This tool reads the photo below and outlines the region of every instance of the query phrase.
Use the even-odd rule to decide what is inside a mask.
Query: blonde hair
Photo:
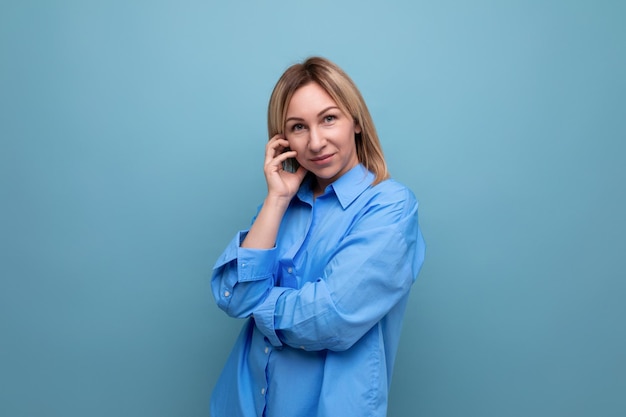
[[[363,97],[354,83],[346,73],[334,63],[324,58],[318,57],[310,57],[301,63],[295,64],[288,68],[282,75],[276,84],[271,95],[268,107],[268,128],[269,138],[279,134],[284,134],[287,109],[294,92],[301,87],[311,83],[315,83],[325,90],[337,104],[341,111],[352,117],[356,125],[360,126],[362,132],[355,135],[356,148],[358,160],[371,172],[375,175],[374,185],[390,177],[387,168],[380,142],[372,119]]]

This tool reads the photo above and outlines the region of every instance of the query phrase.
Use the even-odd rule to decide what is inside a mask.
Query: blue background
[[[215,307],[209,291],[210,267],[237,229],[246,228],[265,192],[262,169],[267,99],[276,80],[288,66],[314,53],[329,57],[345,69],[359,86],[374,116],[393,176],[411,187],[421,201],[421,222],[428,246],[426,262],[410,298],[390,400],[389,416],[604,416],[626,416],[626,283],[624,274],[626,178],[626,3],[621,1],[318,1],[314,2],[114,1],[26,1],[0,3],[0,415],[4,417],[207,416],[209,395],[242,322],[230,319]]]

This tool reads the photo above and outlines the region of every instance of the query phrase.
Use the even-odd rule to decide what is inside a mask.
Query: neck
[[[327,186],[322,186],[319,181],[316,181],[312,189],[313,193],[313,197],[315,198],[321,195],[324,191],[326,187]]]

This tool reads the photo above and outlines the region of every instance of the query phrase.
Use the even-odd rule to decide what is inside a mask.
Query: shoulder
[[[410,210],[417,207],[418,203],[416,196],[407,186],[395,180],[390,178],[370,187],[364,194],[366,194],[369,204],[377,204],[399,206]]]
[[[392,179],[388,179],[375,185],[369,185],[347,209],[344,213],[351,218],[350,234],[367,233],[376,233],[381,235],[393,234],[400,238],[413,234],[417,223],[417,208],[418,204],[414,194],[408,187]]]
[[[417,217],[417,212],[418,202],[413,192],[406,186],[392,179],[388,179],[375,185],[369,186],[359,197],[353,206],[355,213],[355,221],[367,227],[382,227],[405,228],[407,220],[411,222]]]

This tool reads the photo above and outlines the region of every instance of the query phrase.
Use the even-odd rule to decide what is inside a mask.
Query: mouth
[[[316,164],[323,164],[327,162],[329,162],[333,155],[331,154],[326,154],[328,155],[323,155],[313,158],[311,158],[311,161]]]

